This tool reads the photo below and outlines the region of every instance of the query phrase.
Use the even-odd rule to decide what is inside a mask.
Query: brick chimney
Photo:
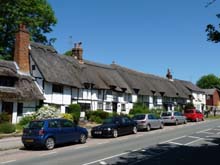
[[[172,75],[169,69],[168,68],[166,76],[169,80],[173,81]]]
[[[19,24],[19,30],[16,34],[15,47],[14,57],[14,61],[18,64],[19,67],[21,72],[28,73],[30,72],[30,67],[29,54],[30,36],[28,31],[25,26],[26,25],[21,24],[20,26]]]
[[[80,43],[76,43],[75,42],[74,47],[72,50],[72,56],[79,61],[79,63],[83,64],[83,56],[82,58],[83,51],[82,46],[81,48],[82,42],[78,42]]]

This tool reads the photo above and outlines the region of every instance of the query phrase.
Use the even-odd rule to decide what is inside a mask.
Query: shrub
[[[140,114],[150,113],[150,111],[146,106],[141,103],[135,103],[133,109],[130,110],[129,114],[133,115]]]
[[[27,115],[21,118],[19,122],[19,125],[24,126],[28,124],[28,123],[36,118],[37,117],[33,114],[34,115]]]
[[[188,103],[186,104],[184,109],[186,110],[187,109],[194,109],[195,108],[194,104],[190,102],[191,103]]]
[[[0,123],[2,123],[9,122],[11,117],[11,115],[7,114],[9,113],[3,112],[1,113],[0,114]]]
[[[99,116],[91,115],[90,120],[91,121],[97,123],[102,123],[103,122],[103,118],[102,120]]]
[[[67,114],[68,113],[72,115],[73,119],[77,125],[78,121],[79,121],[81,108],[79,104],[70,104],[68,108]]]
[[[0,124],[0,133],[7,133],[5,134],[10,133],[11,133],[15,132],[16,128],[15,125],[14,125],[10,123],[7,122],[5,123]]]
[[[63,113],[62,115],[61,113],[61,118],[62,118],[73,121],[73,119],[74,119],[72,115],[68,113]]]
[[[36,119],[41,119],[54,118],[58,118],[60,115],[60,111],[57,107],[53,106],[45,106],[41,107],[37,112],[36,115]]]
[[[97,121],[98,120],[99,122],[101,118],[102,121],[105,119],[110,116],[111,116],[111,114],[102,110],[97,110],[95,111],[87,111],[86,114],[87,120],[91,120],[90,121],[94,120],[94,116],[98,117]]]

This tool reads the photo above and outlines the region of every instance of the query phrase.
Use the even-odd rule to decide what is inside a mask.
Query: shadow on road
[[[125,156],[121,156],[117,161],[117,162],[110,165],[114,165],[147,165],[145,164],[154,165],[189,165],[193,164],[204,165],[210,164],[215,165],[219,165],[220,163],[220,138],[213,138],[211,139],[206,139],[207,144],[205,144],[201,146],[180,146],[169,144],[158,145],[154,147],[143,149],[139,151],[134,152],[130,152],[129,154]]]

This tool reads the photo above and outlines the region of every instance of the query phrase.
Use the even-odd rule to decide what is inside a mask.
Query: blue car
[[[30,122],[27,127],[23,129],[22,141],[24,145],[25,148],[29,149],[35,146],[40,147],[44,147],[49,150],[53,149],[54,148],[56,144],[60,144],[64,143],[73,142],[86,143],[86,141],[88,137],[88,132],[86,128],[78,127],[80,126],[75,125],[72,121],[64,119],[45,119],[43,120],[35,120]]]

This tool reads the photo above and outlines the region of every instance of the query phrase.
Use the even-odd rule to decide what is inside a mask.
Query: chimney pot
[[[83,59],[82,54],[83,56],[83,50],[81,46],[82,44],[82,42],[78,42],[80,43],[76,43],[75,42],[74,47],[72,50],[72,56],[76,59],[81,63],[83,63]]]

